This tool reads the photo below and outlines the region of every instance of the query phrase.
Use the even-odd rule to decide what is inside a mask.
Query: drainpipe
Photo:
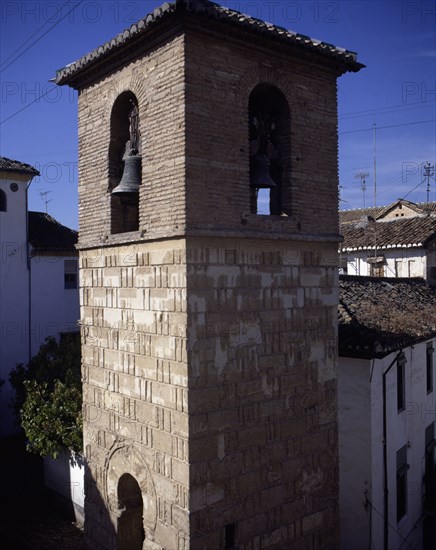
[[[26,259],[28,274],[28,364],[30,361],[32,356],[31,353],[31,290],[31,260],[30,256],[29,233],[29,223],[28,200],[28,190],[33,180],[33,176],[26,187],[25,203],[26,219]]]
[[[401,349],[383,374],[382,383],[383,381],[383,459],[384,481],[384,550],[388,550],[388,539],[389,535],[388,531],[389,527],[388,514],[388,488],[387,465],[387,422],[386,399],[386,376],[403,352]]]

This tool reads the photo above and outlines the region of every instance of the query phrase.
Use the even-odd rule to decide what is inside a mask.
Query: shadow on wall
[[[88,547],[94,550],[118,550],[116,528],[110,514],[104,498],[99,489],[90,467],[85,462],[85,493],[84,510],[85,520],[84,525],[85,537],[85,541]],[[142,550],[142,544],[139,548],[139,550]]]
[[[85,465],[85,539],[90,548],[94,550],[142,550],[144,546],[149,550],[162,547],[154,542],[159,535],[156,531],[157,508],[155,488],[149,468],[134,445],[126,445],[122,442],[117,442],[110,451],[103,466]]]
[[[83,527],[84,523],[84,483],[85,461],[81,454],[64,450],[56,460],[49,457],[44,457],[43,461],[44,465],[44,481],[46,486],[50,492],[51,499],[67,518]]]

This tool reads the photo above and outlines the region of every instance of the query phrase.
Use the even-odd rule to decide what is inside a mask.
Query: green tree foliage
[[[67,448],[77,452],[82,451],[82,393],[80,367],[81,362],[79,339],[71,338],[62,339],[59,343],[53,338],[47,338],[37,355],[33,357],[28,365],[18,365],[11,373],[9,379],[16,392],[12,405],[28,440],[28,450],[44,456],[50,455],[55,459],[63,449]]]

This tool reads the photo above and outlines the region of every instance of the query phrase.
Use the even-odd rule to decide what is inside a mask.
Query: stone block
[[[138,289],[134,288],[124,289],[126,288],[120,288],[118,293],[119,305],[120,308],[136,309],[141,310],[144,306],[144,295],[142,291]]]
[[[138,288],[153,288],[155,285],[155,268],[151,266],[145,267],[137,267],[135,270],[135,286]]]
[[[169,289],[152,289],[150,292],[150,309],[158,312],[165,311],[175,311],[175,298],[174,291]]]
[[[103,278],[103,283],[104,287],[109,288],[116,288],[121,286],[121,268],[105,268]]]

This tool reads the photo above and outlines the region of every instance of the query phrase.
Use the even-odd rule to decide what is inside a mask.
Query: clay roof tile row
[[[347,70],[356,71],[364,66],[357,62],[357,54],[347,50],[274,25],[208,1],[177,0],[173,2],[166,2],[138,22],[119,34],[113,39],[98,47],[78,60],[57,71],[55,81],[58,85],[69,84],[76,75],[93,63],[102,59],[135,39],[156,24],[179,9],[185,9],[191,12],[195,12],[213,18],[222,20],[257,33],[262,33],[268,36],[309,49],[320,54],[334,59],[347,66]]]
[[[28,215],[29,225],[29,242],[32,247],[33,254],[55,253],[69,253],[73,255],[77,254],[75,246],[78,239],[78,232],[61,224],[49,214],[41,212],[29,211]]]
[[[32,166],[28,164],[18,161],[14,160],[4,157],[0,157],[0,171],[9,172],[21,173],[30,175],[35,176],[39,175],[39,171]]]
[[[339,355],[345,357],[375,358],[381,357],[410,345],[436,336],[436,289],[430,287],[423,278],[382,278],[340,275],[338,320],[339,326]]]
[[[390,248],[400,248],[416,246],[424,246],[431,240],[436,237],[436,216],[423,216],[425,217],[403,218],[395,218],[391,220],[377,222],[368,220],[359,222],[343,224],[341,227],[341,233],[344,239],[341,247],[343,251],[360,250],[371,250],[376,248],[379,251]]]

